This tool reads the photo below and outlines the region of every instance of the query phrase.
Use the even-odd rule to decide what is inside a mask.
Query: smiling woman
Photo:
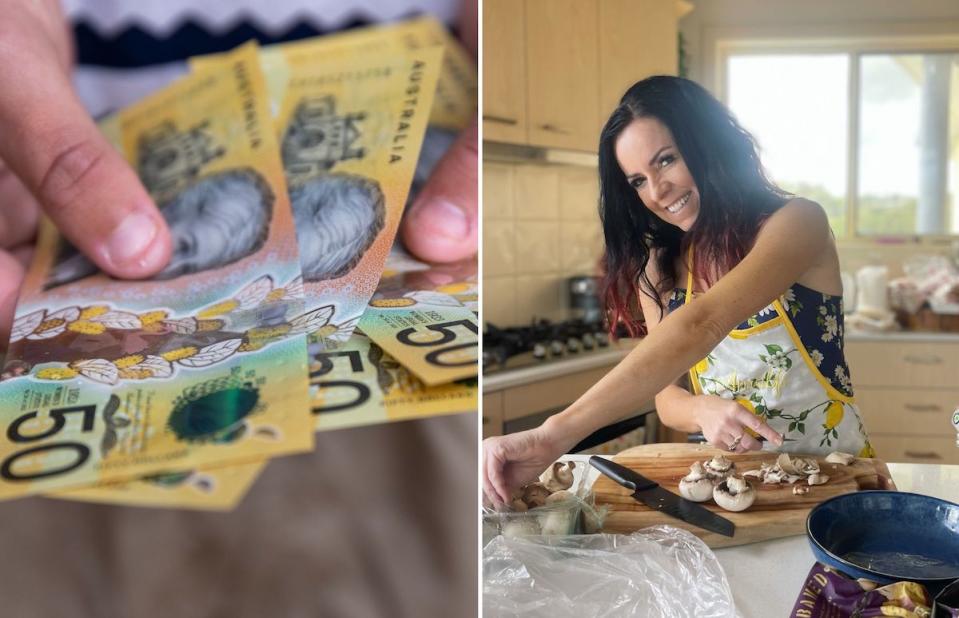
[[[736,452],[761,449],[820,454],[838,450],[869,457],[873,454],[855,402],[844,357],[839,261],[826,216],[819,204],[786,193],[766,178],[752,137],[725,107],[700,86],[683,78],[656,76],[637,83],[626,92],[603,129],[599,144],[600,212],[606,244],[604,260],[606,310],[612,334],[621,326],[633,336],[646,336],[625,359],[568,408],[534,429],[487,440],[484,444],[485,493],[495,502],[508,502],[509,494],[594,430],[625,417],[637,403],[655,396],[660,421],[683,432],[702,432],[711,444]],[[676,379],[689,371],[689,390]]]

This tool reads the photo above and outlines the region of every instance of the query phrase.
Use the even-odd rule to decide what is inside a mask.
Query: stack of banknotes
[[[100,127],[136,171],[162,211],[174,237],[174,258],[154,280],[133,282],[110,279],[64,241],[48,222],[41,226],[35,258],[23,286],[0,379],[0,500],[42,493],[51,498],[186,508],[229,509],[245,494],[270,458],[312,450],[315,432],[476,410],[478,341],[476,260],[439,266],[420,263],[393,243],[404,207],[456,133],[476,116],[476,70],[473,62],[436,20],[422,19],[264,48],[250,43],[228,53],[192,59],[189,76],[102,121]]]

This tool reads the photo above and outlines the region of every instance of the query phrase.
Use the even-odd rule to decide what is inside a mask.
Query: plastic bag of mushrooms
[[[483,521],[484,544],[494,537],[501,534],[508,537],[536,535],[565,535],[597,532],[601,527],[607,508],[596,509],[591,494],[586,491],[584,483],[585,475],[575,462],[555,462],[540,477],[538,481],[526,485],[514,493],[511,503],[506,510],[495,510],[484,506]]]

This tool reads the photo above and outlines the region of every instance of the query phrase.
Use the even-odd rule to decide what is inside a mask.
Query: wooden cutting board
[[[593,486],[597,506],[608,505],[609,509],[602,531],[613,533],[628,533],[651,525],[668,524],[686,529],[700,537],[711,547],[732,546],[796,535],[804,534],[806,518],[814,506],[831,497],[867,489],[895,489],[885,463],[877,459],[857,458],[853,464],[845,466],[825,462],[824,458],[817,457],[822,472],[831,477],[825,485],[809,487],[809,492],[802,495],[792,494],[794,484],[766,485],[749,478],[750,483],[758,493],[752,506],[743,512],[728,512],[711,501],[699,503],[736,524],[735,537],[726,537],[694,526],[645,506],[633,498],[630,491],[601,474]],[[738,473],[759,468],[762,462],[774,463],[778,455],[774,453],[756,452],[741,454],[732,454],[706,445],[688,444],[650,444],[627,449],[614,457],[615,461],[657,482],[665,489],[678,495],[678,481],[689,472],[690,465],[696,461],[704,461],[721,454],[735,462]]]

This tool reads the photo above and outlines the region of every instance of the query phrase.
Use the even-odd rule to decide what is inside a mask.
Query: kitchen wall
[[[484,163],[483,194],[483,270],[483,301],[484,321],[501,326],[524,324],[535,318],[561,320],[568,317],[566,277],[593,273],[602,250],[602,234],[597,211],[598,185],[596,169],[591,167],[558,165],[492,162],[487,159]]]

